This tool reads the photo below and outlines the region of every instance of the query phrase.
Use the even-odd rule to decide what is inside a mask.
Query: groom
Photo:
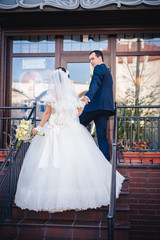
[[[110,157],[108,141],[107,140],[106,133],[108,118],[113,115],[114,115],[113,92],[112,86],[113,84],[112,77],[109,70],[103,62],[103,55],[101,51],[97,50],[93,51],[89,54],[89,60],[94,69],[92,79],[89,88],[88,92],[85,95],[82,100],[85,102],[85,106],[84,110],[80,116],[80,123],[86,126],[93,120],[95,122],[98,141],[99,147],[102,152],[107,159],[109,161],[110,161]]]

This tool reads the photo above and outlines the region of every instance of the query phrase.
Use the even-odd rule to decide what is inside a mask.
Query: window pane
[[[108,51],[108,35],[66,35],[65,37],[64,35],[63,46],[63,50],[66,51],[90,51],[95,50]]]
[[[79,96],[83,96],[86,92],[88,90],[91,77],[90,77],[92,72],[92,68],[90,64],[91,63],[69,63],[67,64],[67,68],[68,70],[70,75],[70,79],[72,80],[76,91]]]
[[[160,51],[160,34],[119,34],[117,37],[117,43],[116,48],[117,52],[127,52],[136,51]]]
[[[90,81],[90,63],[68,63],[67,66],[67,68],[70,74],[70,79],[71,79],[76,82],[79,83],[89,83]]]
[[[139,104],[143,105],[160,104],[160,56],[125,56],[121,57],[116,57],[116,69],[117,91],[116,89],[117,95],[117,100],[118,104],[131,105],[139,105]]]
[[[55,36],[24,36],[22,37],[14,37],[13,40],[13,53],[54,53],[55,51]]]
[[[144,40],[143,38],[144,44],[142,48],[142,51],[160,51],[160,34],[144,34]]]
[[[33,101],[37,101],[37,118],[41,118],[42,114],[44,110],[44,96],[46,92],[50,78],[50,74],[51,74],[55,67],[55,58],[53,57],[37,57],[33,58],[29,57],[25,57],[19,58],[13,58],[12,65],[12,106],[30,106]],[[26,113],[22,111],[22,114]]]

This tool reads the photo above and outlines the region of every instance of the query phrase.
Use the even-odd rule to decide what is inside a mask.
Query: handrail
[[[114,225],[116,221],[116,156],[117,138],[117,106],[115,102],[115,106],[114,123],[113,141],[112,148],[112,168],[111,185],[110,200],[108,216],[107,215],[108,221],[108,240],[114,240]]]
[[[16,140],[14,144],[12,144],[6,157],[0,168],[0,177],[2,174],[6,167],[7,168],[5,172],[0,181],[0,225],[2,224],[7,214],[9,214],[9,217],[11,217],[12,203],[13,198],[15,194],[17,182],[18,180],[19,174],[23,161],[24,157],[29,145],[28,143],[24,144],[23,140],[20,145],[16,151],[16,147],[18,140]],[[28,117],[27,116],[27,120],[31,119],[35,124],[36,118],[36,103],[34,103],[32,108],[30,107],[26,109],[32,109]],[[6,107],[6,109],[25,109],[23,108],[18,108],[20,107],[14,108]],[[6,164],[9,162],[9,165]],[[2,108],[5,109],[5,107]]]
[[[7,109],[8,110],[9,109],[13,110],[11,109],[17,109],[15,110],[20,109],[24,109],[29,110],[27,109],[32,109],[34,107],[9,107],[5,106],[7,107],[1,107],[0,105],[0,109],[4,110],[2,109],[6,110]],[[34,103],[33,102],[33,104],[34,104]]]
[[[160,105],[117,105],[117,108],[160,108]]]

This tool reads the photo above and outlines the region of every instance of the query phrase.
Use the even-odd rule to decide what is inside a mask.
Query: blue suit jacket
[[[104,63],[99,65],[95,66],[91,82],[89,87],[89,91],[85,94],[88,98],[89,96],[90,102],[85,106],[84,110],[85,112],[89,112],[93,111],[102,110],[109,112],[109,116],[114,115],[114,111],[113,94],[113,82],[111,74],[109,70]]]

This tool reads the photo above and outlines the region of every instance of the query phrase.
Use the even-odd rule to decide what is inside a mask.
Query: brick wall
[[[118,167],[118,171],[129,178],[129,187],[128,185],[129,193],[130,215],[130,220],[131,228],[129,232],[129,240],[156,240],[160,239],[160,166],[151,165],[147,167],[139,166],[141,167]]]

